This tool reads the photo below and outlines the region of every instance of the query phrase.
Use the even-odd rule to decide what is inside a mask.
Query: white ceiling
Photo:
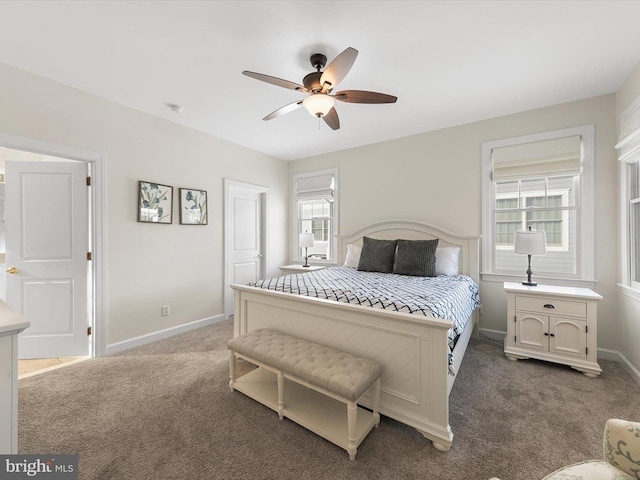
[[[162,1],[18,1],[0,0],[0,61],[130,107],[176,122],[267,154],[288,160],[334,151],[565,102],[615,92],[640,61],[640,1]],[[330,61],[348,46],[356,48],[360,53],[351,71],[335,91],[347,89],[371,90],[398,96],[396,105],[361,105],[336,102],[342,129],[333,131],[301,109],[269,121],[261,121],[265,115],[305,95],[242,76],[242,70],[250,70],[301,83],[304,75],[313,71],[308,59],[312,52],[326,53]],[[184,113],[177,115],[164,105],[168,102],[184,106]]]

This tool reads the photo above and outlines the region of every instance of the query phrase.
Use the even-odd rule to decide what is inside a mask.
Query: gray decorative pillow
[[[394,264],[394,260],[396,248],[396,240],[380,240],[367,237],[363,237],[363,244],[360,258],[357,269],[361,271],[392,273]]]
[[[404,275],[431,277],[436,276],[435,262],[438,239],[432,240],[397,240],[397,250],[393,269],[393,273]]]

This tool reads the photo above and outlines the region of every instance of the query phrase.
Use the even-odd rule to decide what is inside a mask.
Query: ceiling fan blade
[[[291,112],[297,109],[302,106],[302,100],[300,100],[284,106],[276,110],[262,119],[265,120],[270,120],[274,118],[278,117]]]
[[[343,80],[350,70],[358,55],[358,51],[352,47],[348,47],[331,62],[325,69],[321,77],[320,83],[325,91],[331,91],[337,84]]]
[[[352,103],[372,104],[395,103],[398,97],[390,95],[374,92],[358,90],[346,90],[335,93],[335,99],[343,102]]]
[[[249,71],[243,71],[242,73],[245,75],[258,80],[278,86],[289,89],[298,90],[298,91],[307,92],[307,89],[303,86],[294,82],[267,75]]]
[[[336,110],[332,107],[327,114],[322,117],[325,122],[328,126],[334,130],[336,130],[340,128],[340,123],[338,115]]]

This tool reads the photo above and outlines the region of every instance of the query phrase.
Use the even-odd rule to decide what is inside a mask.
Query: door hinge
[[[87,260],[90,261],[92,260],[92,254],[91,252],[87,252]]]
[[[585,347],[585,354],[588,355],[588,347]]]
[[[87,186],[91,186],[92,184],[92,180],[90,176],[87,176],[86,179],[86,184]]]
[[[585,328],[585,332],[588,333],[588,325],[586,325]]]
[[[87,336],[91,336],[92,332],[92,328],[90,325],[87,329]]]
[[[517,339],[517,336],[514,335],[514,343]]]

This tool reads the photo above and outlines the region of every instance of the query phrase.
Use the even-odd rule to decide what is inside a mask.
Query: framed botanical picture
[[[203,190],[186,188],[179,188],[179,198],[180,224],[189,225],[207,225],[208,219],[207,192]]]
[[[173,195],[173,187],[145,181],[139,181],[138,221],[141,222],[165,224],[172,224]]]

